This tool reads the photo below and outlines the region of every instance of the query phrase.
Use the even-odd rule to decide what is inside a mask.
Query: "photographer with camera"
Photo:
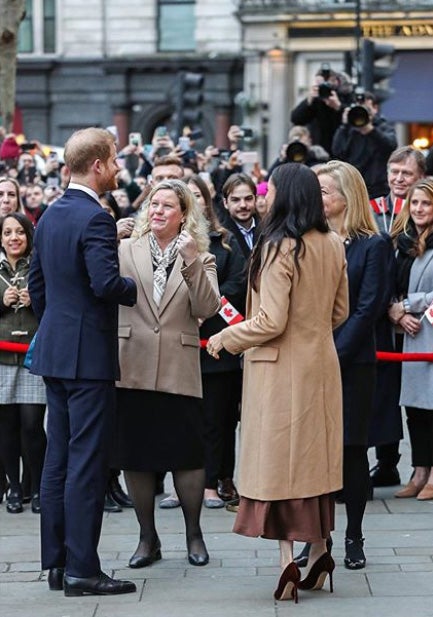
[[[355,166],[361,173],[367,186],[368,192],[371,199],[384,195],[388,192],[387,175],[387,161],[391,153],[397,146],[396,134],[393,125],[380,114],[379,107],[374,94],[358,88],[355,94],[355,101],[350,107],[346,107],[343,112],[341,125],[336,132],[333,139],[332,148],[334,156]]]
[[[347,76],[343,73],[338,73],[331,69],[329,64],[323,63],[316,75],[307,97],[298,104],[291,112],[291,120],[294,125],[308,126],[310,131],[313,144],[322,146],[332,156],[332,140],[335,132],[340,125],[344,107],[351,102],[352,86]]]
[[[270,178],[275,168],[284,163],[301,163],[311,167],[317,164],[325,162],[329,160],[329,154],[324,148],[318,145],[312,145],[311,135],[309,129],[304,126],[294,126],[289,130],[287,143],[282,144],[279,156],[271,165],[267,173],[267,178]]]

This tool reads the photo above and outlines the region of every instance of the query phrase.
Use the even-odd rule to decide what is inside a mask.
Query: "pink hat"
[[[268,188],[268,183],[266,182],[262,182],[256,185],[258,186],[256,187],[258,196],[264,196],[267,194]]]
[[[13,159],[18,158],[21,152],[20,148],[16,141],[14,136],[9,136],[4,139],[1,145],[0,150],[0,159]]]

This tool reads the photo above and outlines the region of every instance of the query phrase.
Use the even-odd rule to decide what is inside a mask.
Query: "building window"
[[[26,0],[26,15],[20,26],[19,32],[18,53],[49,54],[56,53],[56,0]]]
[[[195,51],[195,0],[159,0],[158,7],[158,51]]]

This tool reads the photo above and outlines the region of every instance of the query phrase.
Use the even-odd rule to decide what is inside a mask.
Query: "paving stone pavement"
[[[337,565],[334,575],[334,593],[330,595],[328,579],[322,591],[300,592],[299,604],[273,601],[273,592],[279,575],[277,542],[245,538],[231,533],[234,515],[224,510],[203,510],[203,527],[211,559],[208,566],[199,568],[188,565],[180,509],[168,510],[156,509],[158,530],[162,544],[163,559],[146,569],[131,570],[126,565],[138,541],[137,525],[133,511],[105,515],[100,546],[103,569],[112,576],[134,580],[137,585],[137,593],[115,597],[65,598],[61,592],[48,592],[45,573],[40,571],[39,556],[39,518],[27,507],[23,514],[11,515],[6,512],[4,502],[0,507],[0,617],[169,617],[282,617],[286,615],[328,617],[388,617],[433,617],[433,502],[419,502],[415,499],[400,500],[393,498],[394,488],[375,489],[375,499],[368,503],[364,524],[365,548],[368,562],[365,570],[350,572],[343,568],[344,505],[337,505],[337,517],[333,553]],[[403,483],[410,479],[409,448],[406,439],[402,444],[402,460],[399,467]]]

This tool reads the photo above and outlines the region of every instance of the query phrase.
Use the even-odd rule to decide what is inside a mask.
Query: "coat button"
[[[155,326],[153,331],[155,332],[153,333],[159,333],[160,330],[158,326]]]

